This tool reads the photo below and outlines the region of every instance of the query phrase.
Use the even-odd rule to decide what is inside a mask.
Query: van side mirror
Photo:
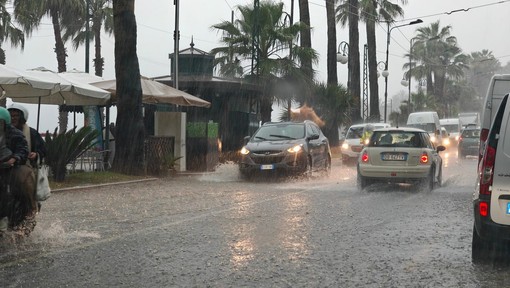
[[[439,152],[447,150],[446,149],[446,147],[442,145],[440,145],[436,147],[436,151]]]
[[[251,137],[252,136],[245,136],[243,139],[243,146],[247,144]]]

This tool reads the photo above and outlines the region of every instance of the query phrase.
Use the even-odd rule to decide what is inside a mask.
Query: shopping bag
[[[40,164],[39,166],[38,164],[37,175],[37,182],[36,197],[37,201],[43,201],[47,200],[50,196],[51,195],[51,191],[48,178],[49,168],[48,166],[44,164]]]

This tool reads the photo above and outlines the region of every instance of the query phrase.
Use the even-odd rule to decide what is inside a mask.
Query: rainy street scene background
[[[444,157],[443,186],[428,192],[410,186],[390,184],[375,184],[360,192],[356,188],[356,166],[342,165],[338,158],[334,159],[331,176],[241,181],[235,164],[222,164],[215,172],[181,176],[129,184],[57,192],[43,204],[36,228],[30,237],[22,241],[14,242],[7,237],[1,238],[0,283],[2,287],[220,287],[504,287],[508,282],[508,266],[504,264],[475,266],[471,263],[472,201],[477,158],[460,159],[447,153]]]

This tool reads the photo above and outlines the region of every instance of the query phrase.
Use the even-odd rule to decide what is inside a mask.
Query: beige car
[[[357,168],[357,183],[360,190],[375,182],[412,183],[423,183],[428,192],[436,186],[440,186],[442,181],[442,159],[439,154],[440,151],[444,151],[445,147],[441,145],[436,147],[431,141],[428,133],[422,129],[412,128],[386,128],[374,130],[369,143],[364,147],[359,156]]]

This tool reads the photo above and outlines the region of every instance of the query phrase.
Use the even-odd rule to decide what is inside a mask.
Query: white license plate
[[[402,153],[385,153],[381,155],[381,159],[384,161],[406,161],[406,154]]]
[[[260,166],[260,170],[272,170],[274,169],[274,165],[270,164],[266,164],[268,165],[262,165]]]

